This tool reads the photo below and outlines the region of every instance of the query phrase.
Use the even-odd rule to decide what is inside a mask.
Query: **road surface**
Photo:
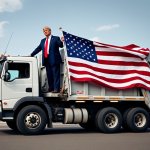
[[[65,125],[55,124],[53,129],[46,129],[42,135],[34,136],[24,136],[17,133],[8,128],[5,123],[0,123],[0,150],[150,150],[150,130],[144,133],[134,133],[126,132],[122,130],[120,133],[112,134],[106,134],[94,132],[88,132],[83,129],[77,125]]]

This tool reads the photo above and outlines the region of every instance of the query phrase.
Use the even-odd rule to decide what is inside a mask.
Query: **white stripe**
[[[132,50],[140,51],[141,52],[145,52],[149,53],[150,51],[149,49],[147,49],[139,47],[134,47],[136,48],[132,48]]]
[[[120,52],[118,53],[123,52],[127,52],[125,51],[119,51],[113,48],[106,48],[95,47],[96,49],[96,51],[100,52],[98,51],[104,52],[102,51],[107,52],[117,52],[115,53]]]
[[[109,74],[101,72],[95,71],[91,69],[84,67],[78,67],[69,65],[69,68],[74,70],[77,71],[83,71],[84,70],[95,75],[105,77],[111,79],[118,79],[118,80],[131,78],[132,77],[137,77],[137,76],[142,78],[148,81],[150,81],[150,77],[143,75],[135,73],[123,75],[113,74]]]
[[[67,60],[71,62],[79,63],[80,62],[81,63],[90,65],[90,66],[102,69],[113,70],[132,70],[145,71],[150,72],[150,69],[148,67],[138,66],[124,66],[110,65],[105,65],[92,62],[87,61],[79,58],[67,57]]]
[[[132,60],[132,62],[141,62],[141,58],[138,58],[134,57],[134,59],[130,57],[126,57],[116,56],[109,56],[97,55],[97,58],[100,60],[105,60],[109,61],[107,60],[116,61],[120,61],[127,62],[131,62],[131,58]],[[147,61],[142,61],[145,62]]]
[[[109,47],[110,48],[101,47],[97,47],[95,46],[96,51],[100,51],[113,52],[117,52],[115,53],[119,52],[123,52],[126,53],[126,52],[130,53],[130,50],[121,49],[117,49]],[[139,53],[138,52],[138,51],[143,52],[150,53],[150,50],[143,50],[141,49],[135,52]],[[133,51],[134,53],[134,49],[132,49]],[[139,54],[141,54],[140,52]],[[143,55],[144,55],[144,54],[143,53]]]
[[[150,85],[140,80],[133,80],[129,82],[123,83],[118,83],[120,84],[116,83],[108,82],[104,80],[98,78],[94,76],[88,75],[82,75],[71,73],[71,77],[72,76],[75,78],[80,78],[78,79],[83,78],[89,78],[94,79],[108,85],[112,87],[118,87],[119,88],[129,86],[136,83],[140,83],[148,87],[149,89],[150,87]]]
[[[111,49],[111,51],[116,51],[117,52],[119,50],[123,52],[126,52],[126,49],[124,48],[111,47],[111,46],[105,45],[105,44],[103,45],[102,44],[94,44],[95,47],[99,49]],[[150,50],[147,48],[146,50],[145,48],[137,47],[131,49],[131,51],[136,52],[138,53],[138,52],[144,52],[144,53],[146,52],[146,53],[150,53]],[[130,50],[127,50],[128,52],[130,52]],[[102,46],[102,47],[98,47],[98,46]],[[141,53],[139,53],[140,55]],[[103,46],[105,46],[103,47]],[[107,47],[105,48],[105,47]],[[116,50],[117,50],[117,51]]]
[[[105,48],[95,47],[96,49],[96,51],[105,51],[109,52],[107,51],[112,52],[123,52],[135,55],[140,57],[143,58],[148,57],[146,55],[139,53],[136,51],[125,50],[120,48]]]

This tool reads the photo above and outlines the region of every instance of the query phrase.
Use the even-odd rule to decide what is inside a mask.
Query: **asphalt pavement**
[[[54,128],[52,129],[45,129],[45,130],[42,135],[30,136],[25,136],[13,131],[13,130],[9,129],[5,123],[0,122],[0,150],[150,150],[150,130],[147,130],[147,132],[141,133],[133,133],[122,130],[118,133],[114,134],[108,134],[93,132],[88,132],[83,129],[78,125],[72,125],[54,124]]]

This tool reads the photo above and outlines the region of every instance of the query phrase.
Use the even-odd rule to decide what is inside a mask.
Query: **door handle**
[[[32,88],[26,88],[26,92],[32,92]]]

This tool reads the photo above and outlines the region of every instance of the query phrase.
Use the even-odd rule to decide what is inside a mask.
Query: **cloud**
[[[22,0],[0,0],[0,13],[3,12],[13,12],[18,10],[22,8]]]
[[[113,24],[111,25],[106,25],[100,26],[95,30],[100,31],[107,31],[111,30],[115,28],[119,28],[121,26],[118,24]]]
[[[4,26],[9,23],[6,21],[1,21],[0,24],[0,38],[4,36]]]

